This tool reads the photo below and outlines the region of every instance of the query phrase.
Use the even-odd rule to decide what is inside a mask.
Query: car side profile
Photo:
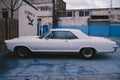
[[[79,30],[73,29],[51,29],[50,31],[39,37],[40,36],[27,36],[16,38],[9,40],[5,40],[7,47],[10,51],[14,52],[19,56],[22,58],[23,58],[29,55],[29,52],[69,52],[67,53],[72,52],[79,53],[82,57],[87,58],[87,59],[95,57],[96,53],[111,53],[115,52],[118,46],[117,45],[115,42],[105,38],[101,37],[91,37],[85,34]]]

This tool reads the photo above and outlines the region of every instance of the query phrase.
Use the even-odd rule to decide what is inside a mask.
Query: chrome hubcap
[[[93,51],[90,49],[84,49],[83,51],[83,55],[88,58],[92,56],[93,55]]]
[[[25,56],[27,51],[26,50],[25,48],[19,48],[18,54],[23,57]]]

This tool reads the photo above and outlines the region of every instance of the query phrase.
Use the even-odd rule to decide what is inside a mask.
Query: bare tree
[[[2,3],[9,9],[11,14],[11,18],[13,18],[14,12],[18,10],[22,4],[23,2],[23,0],[19,1],[21,0],[1,0]]]

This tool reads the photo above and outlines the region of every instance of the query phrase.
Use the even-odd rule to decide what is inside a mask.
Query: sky
[[[100,8],[110,8],[111,4],[111,1],[112,1],[112,7],[115,7],[113,8],[117,7],[118,8],[119,7],[120,9],[120,0],[67,0],[63,0],[67,3],[66,4],[67,9],[87,9]]]

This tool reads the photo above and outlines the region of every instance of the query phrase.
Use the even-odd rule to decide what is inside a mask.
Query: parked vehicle
[[[117,45],[115,42],[105,38],[101,37],[92,37],[91,35],[91,37],[85,34],[79,30],[73,29],[51,29],[51,30],[42,36],[41,37],[37,36],[27,36],[16,38],[9,40],[5,40],[5,42],[7,46],[7,47],[10,51],[14,52],[19,56],[23,58],[24,57],[28,56],[29,54],[29,52],[69,52],[67,53],[72,52],[79,53],[82,57],[87,58],[87,59],[95,57],[96,53],[111,53],[115,52],[118,46]]]

